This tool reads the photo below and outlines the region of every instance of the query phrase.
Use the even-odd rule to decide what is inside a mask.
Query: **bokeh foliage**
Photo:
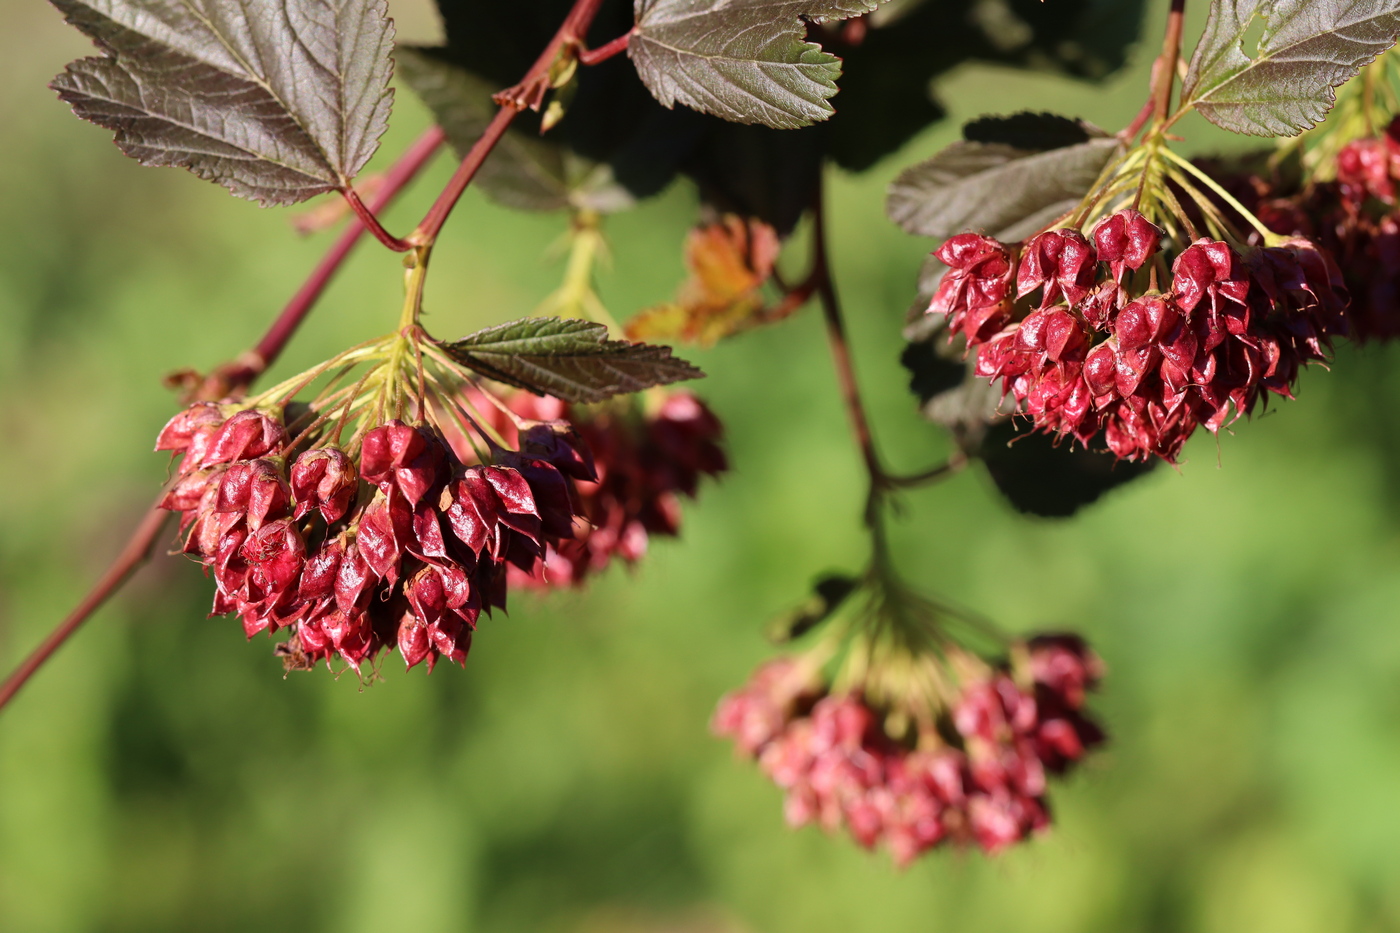
[[[466,669],[404,675],[391,663],[371,689],[321,673],[284,679],[265,639],[247,645],[234,621],[205,621],[209,583],[184,560],[159,558],[0,717],[0,928],[8,931],[407,930],[1079,933],[1382,930],[1400,928],[1400,618],[1400,354],[1393,346],[1341,351],[1332,372],[1307,373],[1299,399],[1215,442],[1197,436],[1179,473],[1165,468],[1111,493],[1067,524],[1024,519],[974,473],[911,497],[897,536],[903,567],[924,586],[1019,629],[1072,625],[1091,636],[1111,666],[1100,708],[1115,736],[1113,748],[1054,796],[1059,824],[1051,836],[996,860],[938,853],[901,875],[842,840],[783,828],[777,791],[704,729],[713,701],[769,653],[762,622],[798,599],[817,572],[863,560],[857,516],[863,491],[815,315],[695,355],[712,378],[697,386],[728,423],[735,472],[688,510],[683,541],[659,544],[633,577],[615,571],[583,593],[519,600],[511,616],[485,621]],[[260,211],[180,173],[141,170],[55,102],[43,83],[85,44],[39,3],[0,0],[0,115],[6,150],[0,205],[0,655],[8,667],[67,610],[116,548],[163,475],[150,440],[175,406],[156,376],[183,365],[210,366],[251,343],[325,244],[295,240],[282,213]],[[1138,51],[1129,70],[1102,85],[970,65],[942,78],[938,97],[953,115],[862,176],[835,176],[833,248],[878,432],[897,467],[921,468],[945,449],[906,391],[899,330],[926,247],[882,220],[882,189],[900,166],[928,155],[982,110],[1054,109],[1117,128],[1141,103],[1150,51]],[[559,267],[543,259],[561,219],[510,213],[471,193],[442,240],[428,298],[435,332],[464,332],[527,312],[554,287]],[[617,258],[600,291],[618,315],[666,298],[682,274],[680,244],[693,212],[693,192],[677,190],[609,223]],[[278,367],[288,373],[383,329],[398,309],[397,257],[366,248]],[[414,222],[449,169],[444,162],[388,219],[396,231]],[[427,118],[404,93],[385,151],[402,148]]]

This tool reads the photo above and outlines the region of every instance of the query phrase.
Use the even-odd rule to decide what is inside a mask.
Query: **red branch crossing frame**
[[[212,372],[196,392],[197,396],[217,398],[244,389],[274,362],[367,229],[388,248],[398,251],[431,246],[472,178],[516,117],[525,108],[538,110],[550,88],[550,68],[563,56],[572,56],[585,65],[596,64],[625,50],[630,33],[589,52],[583,42],[603,0],[577,0],[553,38],[519,84],[495,96],[500,110],[467,154],[418,227],[405,239],[390,235],[375,216],[414,178],[445,140],[444,132],[436,125],[424,133],[387,172],[383,185],[367,205],[352,188],[342,192],[358,219],[337,240],[253,350]],[[0,686],[1,711],[30,678],[84,622],[112,596],[148,558],[171,514],[152,506],[113,563],[73,612],[38,646]]]

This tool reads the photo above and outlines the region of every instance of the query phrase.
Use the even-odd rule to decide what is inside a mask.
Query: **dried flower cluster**
[[[1149,266],[1161,249],[1163,232],[1134,210],[1122,210],[1100,221],[1088,238],[1074,229],[1049,230],[1020,245],[970,233],[952,237],[935,253],[948,267],[928,311],[948,316],[952,332],[962,333],[977,352],[977,374],[999,380],[1040,430],[1089,444],[1098,440],[1122,460],[1157,456],[1173,463],[1198,425],[1214,432],[1241,414],[1250,414],[1269,392],[1288,398],[1301,364],[1327,357],[1330,337],[1345,331],[1346,292],[1334,263],[1308,241],[1296,238],[1279,246],[1255,249],[1244,258],[1225,242],[1200,238],[1175,256],[1166,290],[1134,289],[1135,273]]]
[[[582,409],[552,398],[517,392],[504,399],[514,416],[531,421],[567,423],[592,454],[597,479],[574,482],[584,523],[575,524],[575,536],[548,546],[544,559],[530,574],[513,569],[511,582],[517,585],[576,585],[606,568],[615,557],[631,565],[646,553],[650,535],[677,536],[682,520],[679,496],[695,497],[701,476],[716,476],[727,470],[727,459],[720,443],[724,430],[718,418],[692,392],[670,391],[653,410],[640,414],[630,402]],[[517,435],[514,419],[497,408],[493,426],[510,445]]]
[[[939,844],[975,845],[992,854],[1047,826],[1046,774],[1062,774],[1105,738],[1100,727],[1082,711],[1086,692],[1097,685],[1102,663],[1074,636],[1040,636],[1024,645],[1024,670],[978,666],[979,675],[969,679],[949,701],[936,728],[916,729],[913,737],[888,731],[889,711],[869,702],[858,692],[830,693],[804,658],[779,658],[760,667],[746,686],[722,699],[712,723],[715,732],[733,739],[741,752],[757,759],[763,771],[786,793],[786,820],[795,827],[815,821],[831,832],[842,825],[866,849],[883,842],[901,867]]]
[[[199,558],[213,574],[217,589],[212,614],[238,613],[249,637],[263,630],[292,633],[283,651],[294,666],[338,656],[357,669],[385,648],[397,647],[410,668],[424,661],[430,671],[439,657],[464,663],[481,609],[505,606],[508,566],[533,574],[548,547],[572,538],[578,509],[571,481],[595,479],[587,448],[552,425],[540,424],[521,432],[518,450],[498,449],[491,463],[464,463],[437,429],[394,419],[370,428],[347,450],[327,441],[295,454],[279,412],[200,402],[174,417],[161,432],[155,447],[184,455],[161,506],[180,513],[185,552]]]
[[[1355,139],[1342,146],[1336,156],[1334,181],[1305,180],[1286,172],[1232,167],[1216,161],[1203,161],[1200,166],[1218,179],[1223,186],[1270,229],[1282,235],[1312,238],[1335,259],[1352,300],[1348,315],[1351,336],[1358,340],[1385,340],[1400,336],[1400,210],[1396,201],[1396,184],[1400,179],[1400,116],[1380,136]]]

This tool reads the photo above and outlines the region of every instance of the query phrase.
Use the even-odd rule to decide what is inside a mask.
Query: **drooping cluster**
[[[517,450],[498,450],[490,463],[464,463],[435,428],[394,419],[370,427],[343,448],[323,438],[308,450],[289,439],[280,411],[200,402],[178,414],[163,428],[155,448],[184,455],[161,505],[179,513],[185,552],[205,563],[217,586],[212,614],[238,613],[249,637],[261,631],[291,633],[281,652],[292,667],[339,657],[357,669],[385,648],[398,648],[410,668],[424,661],[430,671],[439,657],[464,663],[481,610],[505,606],[508,568],[534,573],[548,548],[573,538],[577,507],[572,482],[596,479],[587,450],[580,441],[545,424],[521,432]]]
[[[1352,298],[1348,313],[1350,336],[1358,340],[1385,340],[1400,336],[1400,210],[1396,198],[1400,172],[1400,118],[1396,118],[1382,135],[1351,140],[1337,152],[1334,181],[1306,180],[1299,174],[1205,160],[1199,164],[1272,230],[1286,236],[1309,237],[1334,258]]]
[[[720,443],[724,430],[719,420],[694,394],[675,390],[650,412],[639,413],[630,402],[585,410],[551,398],[518,391],[505,399],[513,414],[528,420],[566,425],[592,454],[597,480],[574,482],[583,523],[576,523],[574,536],[552,544],[532,573],[512,569],[513,585],[576,585],[604,569],[617,557],[630,565],[645,555],[651,535],[678,536],[682,519],[680,496],[695,497],[702,476],[715,476],[727,470],[727,459]],[[511,444],[517,436],[515,422],[501,410],[477,405],[496,414],[492,426]]]
[[[1187,439],[1200,424],[1214,433],[1238,415],[1251,413],[1269,392],[1289,399],[1300,365],[1327,357],[1330,337],[1345,332],[1347,295],[1338,270],[1326,253],[1301,237],[1242,256],[1225,242],[1201,238],[1178,252],[1168,270],[1161,252],[1164,233],[1135,210],[1122,210],[1103,219],[1087,237],[1073,228],[1046,231],[1019,245],[971,233],[951,237],[935,254],[948,266],[928,311],[948,315],[951,332],[965,334],[979,375],[998,380],[1039,430],[1106,447],[1120,458],[1136,460],[1156,456],[1174,463]]]
[[[977,665],[980,675],[967,679],[945,704],[935,724],[911,729],[889,727],[902,721],[855,692],[830,693],[813,667],[802,658],[781,658],[762,665],[744,688],[722,698],[711,727],[719,734],[732,738],[740,752],[757,759],[764,772],[785,792],[787,821],[796,828],[814,821],[830,832],[842,826],[866,849],[884,843],[899,866],[907,865],[922,853],[942,844],[977,845],[989,853],[998,852],[1048,825],[1047,775],[1062,775],[1104,739],[1104,732],[1084,711],[1085,694],[1096,686],[1103,666],[1080,638],[1061,635],[1035,637],[1025,644],[1020,667]]]

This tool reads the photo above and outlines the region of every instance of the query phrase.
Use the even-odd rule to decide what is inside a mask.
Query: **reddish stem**
[[[45,639],[0,686],[0,709],[4,708],[29,679],[48,659],[131,575],[148,557],[154,544],[172,513],[152,506],[130,539],[95,587],[62,623],[48,635]]]
[[[1171,97],[1177,71],[1183,27],[1185,0],[1172,0],[1169,12],[1162,50],[1153,75],[1155,80],[1153,89],[1154,109],[1154,123],[1159,125],[1165,123],[1169,113]]]
[[[1153,114],[1156,100],[1150,96],[1132,122],[1117,135],[1125,143],[1130,142],[1141,130],[1148,120]],[[1154,62],[1153,75],[1153,87],[1156,83],[1156,70],[1161,61]]]
[[[815,284],[823,311],[830,346],[844,403],[871,482],[872,500],[888,485],[876,448],[854,370],[843,318],[827,254],[825,210],[819,182],[818,191],[813,203],[813,269],[811,279]]]
[[[592,66],[607,60],[621,53],[627,49],[633,33],[629,32],[595,49],[580,49],[577,54],[578,61],[585,66]]]
[[[107,572],[68,617],[43,641],[0,687],[0,710],[61,645],[111,596],[148,557],[153,546],[172,513],[152,507]],[[236,363],[210,377],[219,384],[218,395],[226,394],[229,388],[247,385],[273,363],[364,232],[367,226],[357,222],[346,229],[285,308],[253,351],[244,354]],[[424,133],[385,175],[384,181],[367,206],[361,204],[360,216],[383,209],[422,168],[446,138],[437,126]],[[352,207],[359,202],[358,195],[351,200]]]
[[[365,231],[363,224],[353,224],[344,231],[289,302],[252,352],[252,359],[247,362],[247,377],[241,384],[246,385],[275,361],[300,324]],[[386,173],[381,188],[371,197],[368,208],[372,213],[383,210],[396,195],[424,166],[446,139],[441,127],[433,126],[422,135]]]
[[[513,106],[502,106],[485,131],[477,140],[462,161],[444,189],[416,229],[405,240],[413,246],[428,246],[434,243],[447,218],[479,169],[521,110]]]
[[[566,48],[580,46],[603,0],[575,0],[574,5],[553,38],[519,84],[497,94],[494,98],[501,108],[481,136],[464,157],[458,168],[421,223],[405,240],[412,246],[431,246],[460,198],[482,164],[502,137],[515,117],[526,108],[538,109],[549,87],[549,71]]]
[[[362,201],[358,193],[351,187],[343,190],[342,194],[365,228],[369,230],[383,245],[397,252],[405,252],[412,248],[406,241],[395,237],[384,228],[373,211]]]
[[[389,235],[374,216],[415,176],[446,138],[438,125],[426,131],[385,175],[384,183],[366,206],[352,189],[345,195],[361,222],[345,230],[254,349],[210,378],[224,390],[246,386],[273,363],[368,227],[391,249],[404,250],[432,243],[469,182],[521,109],[525,93],[548,82],[549,68],[567,45],[579,47],[603,0],[576,0],[565,21],[519,86],[503,93],[507,100],[480,139],[466,155],[446,187],[412,235],[402,241]],[[0,687],[0,710],[61,645],[95,612],[146,558],[171,513],[153,507],[104,576],[67,619],[53,632]]]

